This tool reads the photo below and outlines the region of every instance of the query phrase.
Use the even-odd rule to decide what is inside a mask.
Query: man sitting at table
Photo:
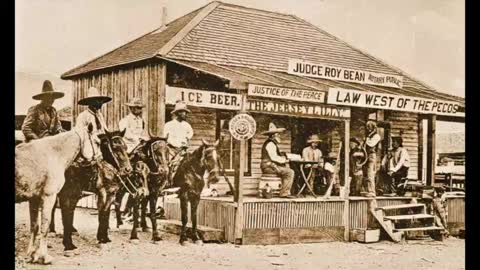
[[[282,155],[278,146],[281,141],[280,137],[280,133],[285,131],[285,128],[277,128],[273,123],[269,123],[269,130],[262,133],[264,135],[268,135],[269,137],[265,142],[262,147],[261,156],[261,167],[262,173],[267,174],[275,174],[281,178],[282,183],[279,196],[285,198],[296,198],[291,195],[291,188],[293,183],[294,175],[294,171],[286,166],[288,162],[288,159]]]
[[[318,135],[314,134],[315,135],[311,135],[307,141],[308,146],[303,149],[302,153],[302,157],[304,161],[309,161],[318,162],[318,164],[305,164],[305,170],[306,178],[310,173],[312,169],[313,176],[308,179],[310,187],[313,188],[318,185],[322,178],[321,177],[322,175],[321,170],[323,166],[322,152],[318,147],[321,140]]]

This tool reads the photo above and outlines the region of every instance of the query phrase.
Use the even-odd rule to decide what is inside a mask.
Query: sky
[[[435,88],[440,91],[464,97],[465,85],[465,3],[461,0],[284,0],[224,0],[224,2],[295,15],[306,20],[358,48],[376,57]],[[167,21],[170,21],[204,5],[208,4],[210,0],[54,0],[16,0],[15,17],[15,71],[52,75],[56,77],[70,69],[112,50],[158,27],[161,23],[162,6],[167,8]]]

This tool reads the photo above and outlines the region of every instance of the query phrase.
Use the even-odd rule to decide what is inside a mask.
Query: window
[[[235,167],[235,147],[239,147],[240,143],[232,137],[229,131],[229,120],[236,114],[231,112],[217,112],[216,135],[216,139],[220,139],[219,148],[218,148],[221,161],[227,175],[233,175]],[[244,176],[251,176],[251,140],[248,140],[245,144],[246,149],[245,150],[245,171]]]

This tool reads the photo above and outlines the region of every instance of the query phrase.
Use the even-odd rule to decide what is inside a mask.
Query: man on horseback
[[[193,136],[193,130],[190,124],[186,121],[187,113],[192,113],[187,107],[186,102],[178,101],[175,106],[174,110],[172,111],[173,119],[165,124],[164,131],[164,136],[168,138],[167,141],[169,147],[170,165],[170,172],[168,178],[171,184],[172,180],[181,161],[186,154],[188,149],[190,140]]]
[[[79,105],[88,106],[88,108],[79,114],[76,120],[75,128],[82,128],[87,127],[92,128],[90,140],[94,153],[94,159],[89,161],[81,159],[76,160],[71,166],[78,169],[83,168],[89,168],[89,173],[88,174],[92,181],[88,181],[89,185],[86,192],[83,193],[91,194],[94,189],[94,183],[96,176],[96,162],[101,158],[102,154],[100,150],[100,140],[97,135],[105,133],[104,129],[106,125],[104,118],[100,110],[104,104],[109,102],[112,100],[110,97],[101,95],[97,88],[93,87],[89,87],[87,94],[87,97],[79,100],[77,104]]]
[[[140,143],[142,139],[145,140],[145,122],[142,116],[142,110],[145,105],[142,103],[140,98],[136,97],[130,102],[124,104],[129,107],[130,112],[127,116],[120,120],[119,125],[119,129],[122,130],[127,129],[124,138],[127,148],[127,152],[131,153],[133,149],[137,147]]]
[[[45,137],[54,135],[64,131],[61,126],[56,109],[52,106],[55,100],[64,96],[65,93],[54,91],[52,84],[49,80],[45,80],[42,89],[42,93],[33,96],[32,98],[36,100],[41,100],[40,104],[38,104],[29,108],[27,115],[22,126],[22,131],[27,142],[31,140],[39,139]]]

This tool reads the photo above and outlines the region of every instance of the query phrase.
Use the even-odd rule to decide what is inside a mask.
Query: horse
[[[158,198],[160,194],[167,182],[168,171],[169,173],[167,154],[168,154],[166,139],[168,138],[156,137],[150,134],[150,139],[142,143],[132,150],[130,161],[134,166],[137,173],[137,177],[146,177],[147,181],[145,186],[148,188],[148,194],[145,196],[133,196],[129,198],[133,208],[133,226],[130,239],[134,240],[138,239],[137,232],[138,224],[138,208],[141,204],[141,220],[140,225],[143,231],[147,231],[146,216],[147,203],[150,207],[150,218],[152,225],[152,239],[154,242],[162,240],[157,229],[157,224],[155,210]],[[123,224],[119,207],[120,201],[124,193],[119,193],[117,197],[117,202],[115,206],[117,222],[117,227]]]
[[[200,196],[205,184],[203,177],[206,171],[208,174],[208,184],[213,184],[219,182],[219,161],[216,146],[217,148],[219,141],[217,140],[214,144],[208,143],[202,139],[202,145],[192,152],[187,154],[180,163],[178,169],[173,178],[173,187],[179,187],[178,196],[180,200],[182,228],[179,241],[181,245],[185,245],[187,240],[186,225],[188,221],[188,202],[190,202],[191,211],[192,231],[191,239],[197,244],[203,243],[197,232],[197,208],[200,200]]]
[[[64,174],[66,168],[70,166],[75,159],[80,156],[87,159],[93,157],[93,150],[90,144],[86,143],[90,135],[88,128],[82,129],[74,129],[70,131],[26,143],[19,144],[15,149],[15,203],[29,201],[31,233],[27,253],[32,263],[48,264],[52,263],[53,259],[47,252],[47,236],[51,214],[56,198],[57,194],[62,188],[66,180]]]
[[[111,242],[108,235],[110,208],[117,192],[121,188],[122,184],[132,171],[132,168],[126,151],[127,147],[123,139],[126,130],[120,131],[111,131],[105,130],[105,134],[99,134],[100,144],[100,149],[102,156],[102,160],[93,162],[95,164],[83,167],[80,163],[76,166],[70,166],[65,172],[66,183],[58,194],[59,204],[61,210],[62,222],[64,228],[63,243],[65,251],[70,251],[77,248],[73,243],[72,239],[74,210],[78,201],[82,196],[82,190],[87,190],[89,185],[90,181],[95,180],[95,186],[97,197],[98,221],[97,239],[100,244]]]

